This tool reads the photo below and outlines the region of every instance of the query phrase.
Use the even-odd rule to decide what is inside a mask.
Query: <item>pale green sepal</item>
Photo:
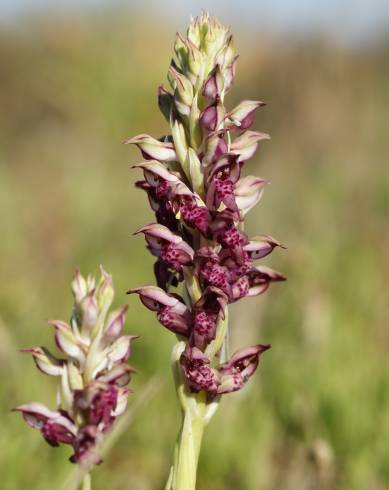
[[[177,156],[183,170],[185,174],[188,179],[190,178],[189,169],[187,166],[187,158],[188,146],[184,127],[182,123],[177,119],[174,120],[172,116],[171,122],[172,135]]]
[[[200,111],[198,107],[198,94],[196,94],[193,99],[192,105],[190,109],[189,120],[189,125],[190,145],[196,150],[198,150],[202,142],[202,131],[199,122],[200,115]]]
[[[190,179],[192,186],[193,190],[201,196],[204,194],[203,187],[203,180],[202,167],[199,159],[195,151],[190,147],[189,147],[187,155],[187,165],[189,169]]]

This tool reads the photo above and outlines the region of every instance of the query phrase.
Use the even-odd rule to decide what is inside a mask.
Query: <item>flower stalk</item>
[[[241,349],[229,357],[228,334],[228,306],[245,297],[253,297],[264,293],[273,282],[286,280],[282,274],[255,262],[271,253],[280,243],[269,235],[259,235],[250,239],[243,230],[245,215],[261,200],[267,181],[257,176],[241,176],[245,162],[253,156],[261,142],[270,138],[267,134],[251,130],[256,111],[265,104],[259,101],[245,100],[229,111],[223,101],[234,80],[237,60],[230,31],[206,13],[191,22],[185,38],[177,34],[174,48],[175,54],[167,74],[171,91],[162,86],[158,92],[159,107],[170,126],[171,134],[157,139],[145,134],[131,138],[125,142],[138,146],[145,160],[133,167],[143,171],[143,178],[135,185],[146,192],[157,222],[142,227],[138,232],[144,235],[148,249],[156,259],[154,270],[157,284],[132,289],[127,292],[137,294],[144,305],[155,313],[159,322],[178,337],[173,351],[172,364],[175,383],[182,414],[182,424],[174,451],[173,463],[165,490],[194,490],[196,486],[196,472],[204,429],[217,409],[222,395],[241,389],[258,367],[260,355],[271,346],[261,344]]]
[[[82,490],[91,490],[92,486],[91,480],[91,476],[90,473],[88,473],[84,476],[82,484]]]

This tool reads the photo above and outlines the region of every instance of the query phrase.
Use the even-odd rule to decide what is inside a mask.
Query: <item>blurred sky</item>
[[[181,18],[186,21],[189,14],[197,15],[201,8],[209,10],[215,15],[222,17],[223,22],[235,22],[239,20],[244,24],[254,24],[269,30],[281,33],[291,31],[299,35],[322,32],[347,41],[358,42],[374,39],[389,32],[389,0],[205,0],[201,1],[191,0],[86,0],[0,0],[0,18],[4,21],[15,22],[15,14],[26,14],[32,10],[53,11],[68,9],[92,8],[97,10],[117,5],[121,8],[131,7],[147,12],[151,15],[166,15],[166,19],[172,19],[174,11],[174,19]]]

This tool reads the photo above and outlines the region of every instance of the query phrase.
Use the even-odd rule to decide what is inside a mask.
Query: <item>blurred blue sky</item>
[[[253,24],[264,29],[281,33],[292,31],[300,35],[309,34],[313,32],[324,32],[345,40],[362,41],[382,34],[389,33],[389,0],[205,0],[201,1],[191,0],[77,0],[0,0],[0,18],[6,21],[15,21],[15,14],[25,14],[32,10],[49,11],[68,9],[92,8],[97,10],[117,5],[121,8],[132,7],[150,12],[150,15],[166,15],[167,20],[182,20],[186,22],[190,14],[197,15],[201,8],[209,10],[226,22],[246,24]]]

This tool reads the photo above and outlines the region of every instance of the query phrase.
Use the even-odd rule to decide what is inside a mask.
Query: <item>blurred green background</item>
[[[226,103],[231,107],[243,98],[266,100],[267,107],[259,111],[254,128],[272,134],[245,170],[272,180],[261,203],[248,217],[248,233],[271,233],[289,248],[275,253],[265,262],[287,274],[289,282],[273,286],[266,295],[232,305],[232,341],[234,349],[257,342],[273,344],[256,375],[242,392],[225,397],[205,436],[199,470],[198,490],[309,490],[313,489],[378,490],[389,489],[389,336],[388,325],[389,223],[389,118],[389,37],[349,42],[328,34],[281,33],[270,24],[245,24],[230,12],[227,20],[232,24],[240,57],[235,85]],[[94,473],[94,489],[163,489],[179,420],[169,368],[170,352],[174,339],[136,299],[126,297],[125,289],[153,282],[152,261],[140,237],[130,237],[132,231],[153,219],[144,194],[132,186],[139,177],[129,166],[142,160],[136,151],[120,144],[125,138],[145,132],[158,137],[169,130],[157,109],[156,89],[165,79],[176,29],[185,30],[183,17],[175,18],[173,4],[163,19],[153,8],[32,11],[0,26],[0,367],[1,385],[0,472],[2,489],[58,490],[73,468],[67,461],[70,453],[67,447],[53,450],[10,409],[24,401],[37,400],[55,406],[55,380],[38,373],[29,357],[18,353],[20,347],[52,343],[48,318],[68,318],[72,301],[69,284],[76,265],[85,273],[96,272],[100,263],[113,274],[117,293],[116,304],[130,302],[127,331],[142,337],[134,346],[131,362],[139,371],[132,385],[134,402],[152,378],[157,388],[145,394],[125,431]],[[223,8],[216,9],[223,22]]]

